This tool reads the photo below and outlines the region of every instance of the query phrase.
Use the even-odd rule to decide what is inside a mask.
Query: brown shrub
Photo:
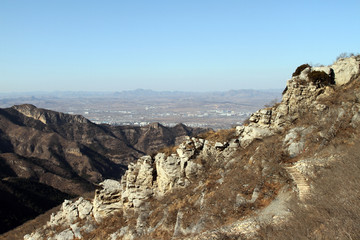
[[[108,235],[115,232],[120,228],[126,224],[128,224],[125,220],[122,211],[119,211],[112,214],[108,217],[102,220],[102,222],[98,224],[94,230],[90,232],[82,232],[82,235],[83,239],[107,239]]]
[[[322,86],[326,86],[334,84],[334,78],[323,71],[313,71],[308,74],[309,79],[314,83],[314,84]]]
[[[219,142],[227,142],[236,137],[236,132],[235,128],[230,128],[232,129],[225,129],[216,131],[211,130],[207,132],[199,134],[198,137],[201,138],[214,142],[214,141]]]
[[[159,153],[163,153],[167,156],[171,156],[169,155],[176,153],[176,148],[177,150],[178,146],[168,146],[170,147],[166,147],[160,150]]]
[[[292,75],[293,77],[298,76],[300,75],[302,71],[308,67],[312,67],[308,64],[304,64],[302,65],[301,65],[298,67],[297,68],[293,74]]]

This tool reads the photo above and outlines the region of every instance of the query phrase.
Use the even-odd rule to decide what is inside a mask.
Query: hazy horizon
[[[67,91],[121,91],[141,88],[159,91],[227,91],[233,89],[282,89],[297,66],[306,63],[330,65],[342,52],[360,52],[360,34],[357,30],[360,17],[357,12],[360,7],[360,1],[304,1],[300,2],[278,1],[274,2],[264,1],[237,1],[233,0],[217,1],[113,1],[100,2],[89,0],[69,1],[46,1],[42,0],[26,1],[3,0],[0,4],[0,92]]]
[[[201,93],[219,93],[223,92],[242,91],[249,91],[272,92],[276,92],[281,91],[284,89],[282,88],[272,88],[262,89],[258,88],[258,89],[253,88],[243,89],[239,89],[217,90],[192,90],[190,89],[186,91],[176,90],[158,90],[138,88],[136,89],[125,90],[117,91],[112,90],[102,91],[98,91],[94,90],[90,91],[80,90],[63,90],[45,91],[47,90],[39,91],[22,91],[4,92],[0,91],[0,95],[10,95],[15,94],[13,95],[30,94],[62,94],[71,93],[76,94],[74,93],[96,94],[111,94],[129,92],[143,92],[166,93],[194,93],[192,94]]]

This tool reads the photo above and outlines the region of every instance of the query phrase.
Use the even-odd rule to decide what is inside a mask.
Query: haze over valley
[[[114,125],[125,125],[144,126],[153,122],[158,122],[166,126],[174,126],[180,122],[188,126],[218,129],[229,128],[240,124],[246,119],[255,111],[267,104],[272,104],[281,98],[281,90],[234,90],[222,92],[175,92],[165,91],[161,92],[148,90],[139,89],[134,91],[110,92],[69,92],[0,94],[0,107],[3,108],[26,103],[32,104],[38,107],[66,113],[82,115],[91,121],[99,124],[104,123]]]

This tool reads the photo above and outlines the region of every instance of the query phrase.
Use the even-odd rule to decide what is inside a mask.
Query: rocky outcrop
[[[52,214],[49,221],[44,229],[48,229],[45,233],[41,233],[38,231],[32,234],[28,234],[24,236],[24,240],[33,240],[44,239],[44,235],[52,235],[52,237],[46,239],[54,239],[71,240],[75,238],[81,239],[82,237],[81,232],[88,232],[93,230],[95,225],[92,216],[93,205],[90,201],[83,199],[85,198],[80,197],[77,201],[73,202],[68,200],[65,200],[62,205],[60,210],[57,212]],[[83,222],[80,226],[79,220]],[[54,231],[55,228],[58,231]]]
[[[142,237],[146,239],[213,239],[235,238],[253,239],[259,237],[258,232],[267,226],[275,227],[286,223],[290,216],[294,216],[291,208],[302,205],[306,210],[308,201],[314,194],[313,182],[321,168],[341,157],[328,153],[323,147],[345,128],[350,132],[346,141],[342,138],[339,142],[348,144],[360,125],[359,115],[360,109],[360,93],[353,93],[335,106],[333,95],[345,89],[346,83],[351,84],[358,75],[358,70],[341,75],[338,66],[347,71],[347,64],[343,65],[344,61],[353,66],[353,60],[359,63],[359,58],[341,60],[329,67],[313,68],[307,66],[289,80],[281,102],[271,107],[264,108],[252,114],[247,125],[236,127],[236,135],[231,139],[224,140],[189,137],[176,148],[161,152],[153,156],[142,156],[136,163],[130,164],[121,181],[107,180],[100,184],[91,206],[86,202],[82,216],[97,225],[112,213],[121,212],[124,220],[119,228],[107,235],[111,239],[134,239]],[[55,214],[50,222],[62,223],[64,236],[75,235],[76,230],[73,219],[80,217],[80,204],[84,200],[78,200],[75,205],[69,202],[64,203],[62,210],[67,212],[66,216]],[[313,79],[314,76],[326,77],[324,79]],[[35,231],[30,237],[41,234]],[[338,81],[336,85],[328,79]]]
[[[72,224],[79,219],[84,219],[89,218],[90,215],[93,209],[93,205],[91,202],[80,197],[77,201],[74,202],[67,200],[64,201],[59,212],[55,213],[52,214],[49,223],[48,221],[48,226],[53,227],[60,225],[68,224],[70,225]]]
[[[197,156],[224,156],[228,156],[239,148],[237,141],[233,141],[232,144],[215,142],[210,142],[203,139],[188,137],[186,141],[179,145],[174,153],[167,155],[164,153],[158,153],[154,157],[148,156],[143,156],[135,163],[129,164],[128,169],[122,177],[121,181],[117,181],[108,179],[99,184],[92,203],[81,198],[74,202],[66,200],[63,204],[61,210],[57,213],[52,215],[50,220],[46,226],[53,228],[57,226],[61,226],[65,229],[59,234],[70,236],[70,230],[75,237],[74,229],[78,232],[80,227],[74,227],[78,220],[86,220],[89,226],[85,227],[88,229],[90,225],[95,225],[113,213],[120,211],[126,212],[131,209],[143,213],[149,210],[145,203],[150,198],[161,198],[170,192],[174,189],[185,188],[189,186],[198,176],[202,174],[203,166],[199,163],[194,161]],[[254,190],[253,198],[247,203],[254,203],[257,198],[257,190]],[[29,240],[39,233],[34,233],[25,237]],[[85,231],[82,227],[80,230]]]
[[[121,186],[119,182],[117,181],[108,179],[104,181],[99,184],[100,189],[97,189],[95,193],[95,197],[93,201],[93,215],[96,221],[100,222],[99,221],[110,213],[114,211],[116,211],[122,208],[121,197]]]
[[[309,74],[316,71],[323,72],[335,81],[335,85],[343,85],[360,76],[360,56],[340,59],[332,65],[327,67],[307,67],[301,71],[299,75],[295,75],[288,81],[284,91],[282,101],[270,108],[261,109],[250,116],[248,125],[244,126],[238,126],[236,130],[242,147],[247,147],[254,139],[261,139],[273,135],[284,127],[290,124],[300,117],[305,112],[311,111],[320,115],[323,111],[327,109],[327,106],[318,102],[317,100],[326,98],[334,94],[334,90],[331,84],[318,84],[309,78]]]
[[[159,198],[174,188],[187,187],[193,178],[201,169],[200,164],[194,163],[191,159],[202,150],[205,143],[204,139],[189,138],[179,146],[174,153],[167,155],[163,153],[158,153],[155,157],[145,156],[139,159],[136,164],[130,164],[128,169],[125,173],[121,180],[122,190],[122,203],[125,208],[140,208],[145,200],[153,196]]]
[[[343,85],[354,79],[358,77],[360,73],[360,57],[358,56],[351,56],[353,57],[345,58],[341,58],[337,61],[331,66],[330,66],[334,71],[335,77],[335,81],[337,85]]]
[[[305,151],[305,139],[309,133],[310,134],[313,130],[313,128],[309,127],[310,128],[300,127],[296,127],[290,130],[289,130],[284,139],[283,142],[284,147],[287,151],[290,157],[294,157],[301,153]]]
[[[211,154],[216,155],[236,150],[225,143],[219,148],[219,143],[211,143],[203,139],[193,138],[188,137],[186,141],[179,145],[175,152],[169,155],[162,153],[158,153],[155,157],[147,156],[143,156],[135,163],[129,164],[128,169],[119,181],[107,179],[99,184],[92,202],[84,199],[80,198],[74,202],[65,200],[59,212],[52,214],[50,220],[47,224],[47,231],[45,235],[50,235],[54,228],[59,227],[63,229],[60,233],[56,233],[54,239],[60,238],[69,239],[73,237],[81,238],[81,232],[90,230],[98,223],[113,213],[120,211],[126,211],[130,209],[141,212],[145,212],[149,209],[144,204],[150,197],[160,198],[174,189],[185,188],[195,179],[197,175],[201,174],[202,168],[201,164],[194,162],[195,156],[202,154],[209,155]],[[34,232],[33,234],[24,236],[26,240],[41,239],[40,235],[44,235],[44,233]],[[78,224],[81,219],[87,223],[82,226]]]

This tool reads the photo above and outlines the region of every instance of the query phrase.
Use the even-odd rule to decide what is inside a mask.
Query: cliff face
[[[30,209],[31,214],[26,218],[19,213],[1,226],[0,232],[4,232],[28,219],[32,218],[48,209],[57,205],[66,198],[96,190],[94,185],[108,178],[119,179],[126,170],[126,165],[140,157],[167,146],[175,144],[186,136],[199,133],[202,129],[195,129],[180,125],[170,128],[155,123],[144,127],[129,127],[102,125],[96,125],[82,116],[66,114],[37,108],[33,105],[26,104],[0,110],[0,173],[3,196],[8,196],[0,208],[9,210],[19,208]],[[54,192],[61,191],[60,199],[44,208],[30,199],[38,199],[32,195],[36,194],[29,189],[28,193],[19,193],[17,182],[25,182],[32,185],[38,185],[35,189],[50,187]],[[45,202],[49,196],[43,195],[42,198]],[[8,200],[20,198],[24,198],[17,201]],[[20,202],[26,202],[25,207]]]
[[[259,110],[250,117],[248,124],[229,130],[206,134],[196,138],[188,138],[176,148],[158,153],[154,156],[142,156],[136,163],[130,164],[121,181],[107,180],[101,183],[96,191],[94,199],[80,199],[75,202],[64,202],[60,211],[53,214],[45,227],[25,236],[24,239],[56,239],[91,238],[106,239],[258,239],[266,238],[275,239],[303,238],[316,239],[348,238],[353,239],[359,238],[359,216],[360,194],[358,190],[360,162],[356,156],[359,142],[360,108],[360,57],[354,57],[339,60],[333,66],[318,68],[303,66],[297,70],[288,82],[281,103]]]

